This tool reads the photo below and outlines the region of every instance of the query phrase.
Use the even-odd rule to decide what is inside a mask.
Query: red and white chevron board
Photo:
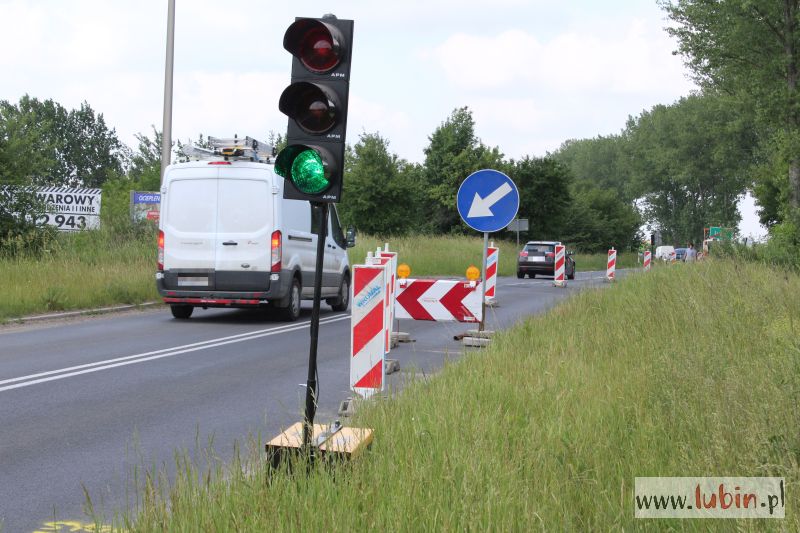
[[[607,273],[606,277],[610,280],[615,280],[615,275],[616,263],[617,251],[613,248],[608,251]]]
[[[645,272],[650,271],[651,267],[651,251],[647,250],[646,249],[643,253],[643,268]]]
[[[565,286],[565,247],[562,245],[555,245],[555,261],[554,284],[559,287]]]
[[[385,353],[389,354],[391,347],[390,337],[392,320],[393,294],[391,283],[391,258],[385,257],[368,257],[367,264],[379,266],[385,269],[385,276],[386,294],[385,305],[386,307],[384,329]]]
[[[383,389],[385,342],[386,301],[387,297],[385,266],[353,265],[351,331],[350,388],[356,393],[365,398]]]
[[[487,250],[486,284],[486,298],[492,300],[496,298],[497,273],[499,258],[499,248],[491,246]]]
[[[482,304],[481,283],[465,281],[445,280],[427,280],[406,279],[398,281],[395,305],[395,316],[400,319],[439,321],[480,322],[482,317]]]

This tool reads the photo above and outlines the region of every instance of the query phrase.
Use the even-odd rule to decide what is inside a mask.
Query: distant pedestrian
[[[697,251],[693,248],[693,243],[689,243],[684,257],[684,261],[687,262],[692,262],[696,260],[697,256]]]

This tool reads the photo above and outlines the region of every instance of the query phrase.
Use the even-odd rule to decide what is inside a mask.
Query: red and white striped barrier
[[[392,311],[394,299],[393,298],[393,290],[390,284],[393,277],[391,271],[392,265],[392,261],[390,257],[376,257],[369,254],[366,261],[368,265],[380,266],[385,269],[385,278],[386,295],[385,304],[386,308],[385,312],[384,335],[384,345],[385,353],[389,353],[391,349],[391,332],[393,312]]]
[[[616,261],[617,251],[613,248],[608,251],[607,273],[606,277],[608,281],[614,281],[615,279]]]
[[[646,249],[643,253],[643,270],[646,272],[650,271],[651,267],[651,251],[647,250]]]
[[[480,280],[476,282],[448,280],[432,280],[400,279],[397,285],[397,294],[395,302],[395,317],[402,319],[437,321],[480,322],[482,318],[482,293]]]
[[[390,338],[392,331],[394,322],[396,291],[396,275],[398,264],[398,252],[390,252],[388,243],[386,243],[383,251],[379,252],[379,258],[390,258],[389,277],[388,281],[390,290],[389,299],[388,333]],[[388,343],[391,347],[391,342]]]
[[[565,247],[562,245],[555,245],[555,260],[554,283],[555,287],[566,287],[565,272]]]
[[[364,265],[353,265],[353,286],[352,290],[350,388],[365,399],[384,388],[385,328],[388,292],[386,288],[386,268],[382,266]]]
[[[488,247],[487,252],[486,281],[486,303],[490,305],[496,303],[496,296],[497,274],[499,259],[499,248],[495,247],[493,242],[492,246]]]

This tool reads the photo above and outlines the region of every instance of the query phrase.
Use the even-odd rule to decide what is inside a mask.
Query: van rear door
[[[164,269],[173,271],[186,270],[190,271],[213,270],[215,263],[217,213],[217,170],[213,168],[185,168],[170,170],[164,208],[166,212],[162,214],[161,219],[164,236]]]
[[[271,261],[271,237],[274,225],[274,198],[267,172],[263,169],[242,167],[220,168],[217,192],[217,228],[215,276],[216,280],[216,290],[243,291],[268,290]]]

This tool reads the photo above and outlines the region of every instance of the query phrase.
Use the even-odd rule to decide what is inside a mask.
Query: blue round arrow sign
[[[465,179],[458,190],[457,199],[457,207],[462,220],[470,227],[481,232],[494,232],[505,228],[516,216],[519,206],[519,192],[513,181],[504,173],[490,169],[483,169],[473,173]]]

